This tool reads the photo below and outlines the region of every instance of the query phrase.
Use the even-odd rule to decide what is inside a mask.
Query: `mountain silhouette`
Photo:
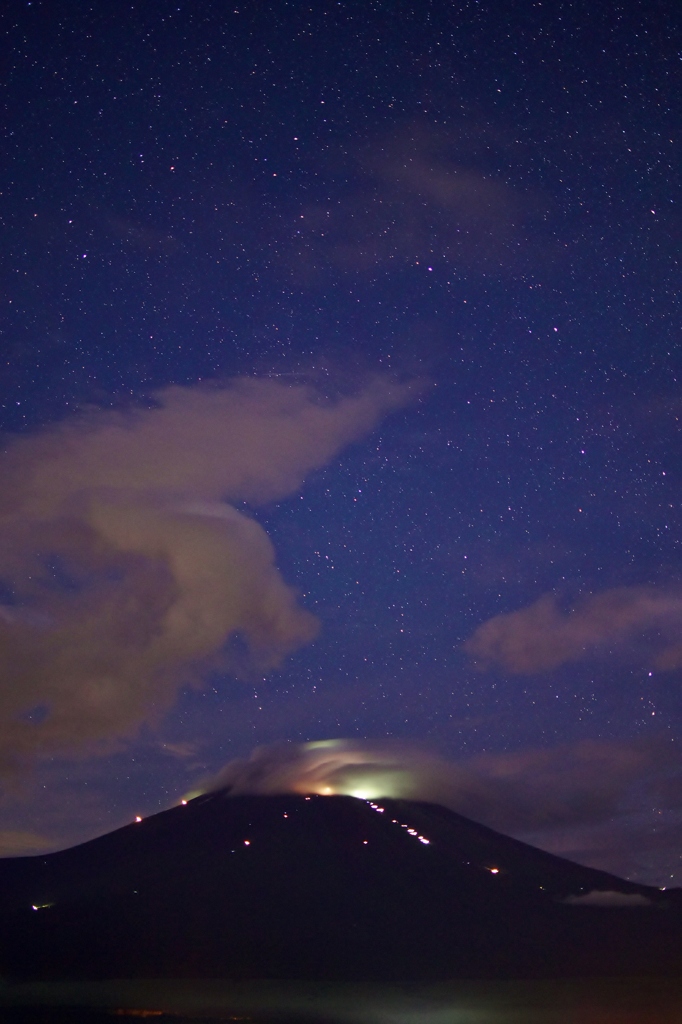
[[[68,850],[41,856],[0,860],[0,974],[13,979],[191,978],[404,981],[432,981],[460,978],[520,978],[649,975],[679,975],[682,969],[682,889],[663,891],[573,863],[496,832],[435,804],[404,800],[368,801],[345,796],[234,796],[218,790]]]

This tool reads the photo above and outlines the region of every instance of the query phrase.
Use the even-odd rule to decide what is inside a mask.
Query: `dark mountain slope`
[[[409,801],[383,800],[378,806],[350,797],[235,797],[215,792],[67,851],[45,856],[0,861],[0,972],[16,977],[184,977],[418,980],[464,977],[527,977],[599,974],[679,974],[682,969],[682,908],[679,891],[662,892],[566,861],[494,832],[439,806]],[[561,901],[596,890],[617,892],[641,899],[624,908],[571,905]]]

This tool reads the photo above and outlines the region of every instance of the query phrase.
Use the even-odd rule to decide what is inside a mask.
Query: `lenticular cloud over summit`
[[[408,402],[410,387],[376,376],[355,393],[330,401],[305,384],[289,386],[270,379],[236,379],[221,387],[170,387],[156,394],[156,408],[123,412],[93,411],[22,439],[11,439],[0,457],[0,582],[7,596],[0,613],[0,748],[5,769],[38,754],[95,749],[137,729],[142,722],[168,709],[181,685],[199,681],[201,670],[226,664],[225,645],[231,634],[243,634],[255,663],[264,671],[314,636],[318,625],[277,571],[273,546],[260,525],[228,502],[269,502],[296,492],[309,472],[324,465],[344,446],[371,430],[383,414]]]

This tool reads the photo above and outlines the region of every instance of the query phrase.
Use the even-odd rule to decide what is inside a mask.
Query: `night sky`
[[[453,807],[555,852],[656,885],[682,884],[682,640],[680,315],[682,19],[676,2],[338,2],[174,0],[91,5],[35,1],[7,5],[3,26],[0,323],[1,386],[0,697],[3,785],[0,850],[7,855],[61,848],[173,804],[198,781],[261,745],[345,738],[413,760],[415,748],[453,763]]]

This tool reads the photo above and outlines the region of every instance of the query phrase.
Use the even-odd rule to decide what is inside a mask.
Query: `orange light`
[[[181,803],[183,806],[187,805],[187,800],[182,798]]]
[[[136,816],[135,818],[135,822],[139,823],[140,822],[143,820],[141,816]]]
[[[499,873],[499,869],[497,868],[491,868],[489,869],[492,874],[497,874]]]
[[[250,842],[251,841],[245,840],[244,843],[244,845],[249,846],[251,845]]]

